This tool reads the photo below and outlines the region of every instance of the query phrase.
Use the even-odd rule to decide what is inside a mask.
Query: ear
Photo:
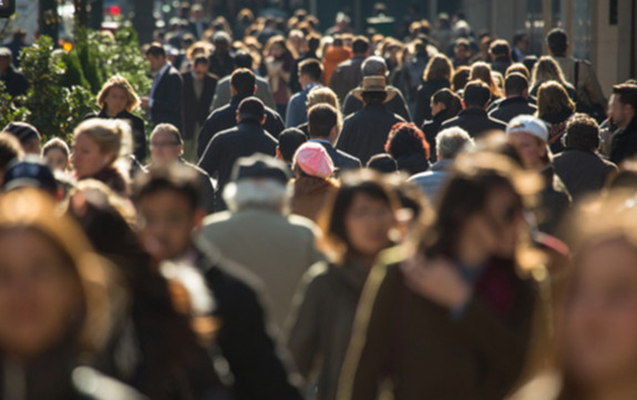
[[[279,146],[277,146],[276,151],[276,158],[282,160],[282,157]]]
[[[330,142],[334,143],[335,142],[338,135],[337,125],[334,125],[330,131],[329,138]]]
[[[261,121],[261,125],[264,125],[267,119],[267,115],[264,115]]]
[[[253,92],[253,94],[256,94],[258,88],[256,84],[255,84]]]
[[[195,230],[198,231],[201,227],[203,223],[203,221],[207,215],[207,212],[203,209],[201,208],[196,210],[194,216],[194,220]]]

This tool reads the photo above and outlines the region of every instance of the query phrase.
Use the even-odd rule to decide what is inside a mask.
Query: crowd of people
[[[150,93],[138,93],[122,75],[109,78],[98,95],[95,111],[83,117],[68,143],[57,137],[43,143],[37,127],[14,120],[0,134],[0,400],[60,399],[247,400],[503,399],[626,400],[637,397],[637,163],[637,82],[632,80],[603,89],[590,62],[568,57],[569,39],[562,29],[553,29],[546,38],[547,55],[530,55],[529,36],[521,32],[510,43],[487,32],[476,34],[462,16],[441,15],[435,24],[411,14],[394,38],[371,30],[356,36],[347,15],[339,12],[334,26],[320,33],[318,18],[299,9],[288,19],[241,10],[232,24],[221,15],[209,21],[200,5],[182,5],[182,15],[142,48],[153,76]],[[11,96],[29,93],[12,48],[0,48],[0,78]]]

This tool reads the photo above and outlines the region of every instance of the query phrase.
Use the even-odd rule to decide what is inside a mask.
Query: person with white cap
[[[527,115],[521,115],[511,120],[506,130],[510,144],[517,150],[525,169],[535,171],[543,177],[545,186],[540,195],[541,202],[536,213],[538,220],[538,227],[541,232],[555,235],[563,218],[571,204],[571,197],[566,187],[555,171],[552,161],[552,155],[547,144],[548,138],[548,131],[546,125],[540,119]]]
[[[297,151],[294,157],[293,164],[293,170],[296,177],[294,181],[294,194],[292,198],[292,213],[303,216],[316,222],[320,213],[323,208],[327,198],[338,189],[338,184],[335,180],[331,178],[335,171],[334,165],[329,155],[325,149],[320,143],[309,142],[302,145]]]

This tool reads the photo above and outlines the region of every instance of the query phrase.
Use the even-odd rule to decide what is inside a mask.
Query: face
[[[148,55],[147,58],[150,67],[152,71],[157,71],[161,70],[161,69],[165,63],[165,57],[159,56]]]
[[[277,43],[278,44],[274,44],[271,46],[271,50],[272,54],[276,57],[279,57],[283,55],[284,51],[284,49],[281,45]]]
[[[103,154],[101,151],[97,143],[86,134],[81,134],[75,138],[74,149],[72,156],[72,163],[76,172],[77,177],[81,179],[93,176],[104,168],[112,163],[114,157],[111,153]]]
[[[627,126],[630,122],[632,115],[630,115],[631,108],[629,105],[625,105],[620,102],[619,96],[612,94],[609,100],[609,109],[608,113],[613,123],[617,126],[622,128]]]
[[[194,75],[195,75],[197,79],[201,80],[205,77],[208,72],[208,66],[202,63],[201,63],[192,67]]]
[[[637,370],[637,252],[622,240],[614,240],[595,245],[584,250],[576,263],[576,275],[573,288],[568,297],[564,309],[564,344],[566,348],[566,362],[568,367],[579,381],[593,383],[608,382],[612,379],[633,379]]]
[[[388,235],[395,222],[395,218],[392,208],[385,202],[362,193],[357,193],[354,197],[351,205],[345,217],[345,225],[347,234],[351,245],[354,251],[366,257],[375,257],[379,252],[388,247],[391,243]]]
[[[66,170],[69,162],[68,158],[65,152],[58,148],[50,148],[46,153],[44,157],[48,166],[53,170],[57,170],[62,171]]]
[[[23,358],[35,357],[47,350],[60,341],[69,330],[73,317],[79,313],[82,296],[79,282],[71,267],[53,244],[41,234],[28,230],[21,230],[0,235],[0,250],[3,256],[0,260],[0,347],[18,357]]]
[[[468,49],[464,46],[457,46],[455,47],[454,48],[454,55],[456,59],[460,60],[464,60],[469,57]]]
[[[110,112],[117,114],[123,112],[128,104],[128,98],[126,90],[120,87],[113,87],[109,89],[107,94],[104,100],[106,106]]]
[[[527,53],[530,45],[530,41],[528,36],[524,36],[517,44],[518,49],[523,53]]]
[[[153,163],[160,165],[171,164],[177,161],[182,153],[182,147],[175,139],[174,135],[170,132],[158,131],[153,134],[150,141],[151,157]]]
[[[148,253],[157,261],[176,259],[184,255],[190,247],[193,230],[198,227],[203,217],[203,213],[194,211],[184,196],[173,190],[163,190],[145,196],[139,201],[138,208],[140,220],[140,241]]]
[[[517,132],[508,135],[509,142],[513,145],[520,156],[526,169],[534,170],[538,170],[545,166],[542,160],[547,154],[547,149],[545,144],[538,140],[535,136],[525,132]]]

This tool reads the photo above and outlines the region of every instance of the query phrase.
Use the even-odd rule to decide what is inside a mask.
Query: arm
[[[307,113],[303,104],[300,96],[294,94],[294,97],[289,101],[286,114],[286,127],[296,127],[302,123],[299,117],[302,113]]]

